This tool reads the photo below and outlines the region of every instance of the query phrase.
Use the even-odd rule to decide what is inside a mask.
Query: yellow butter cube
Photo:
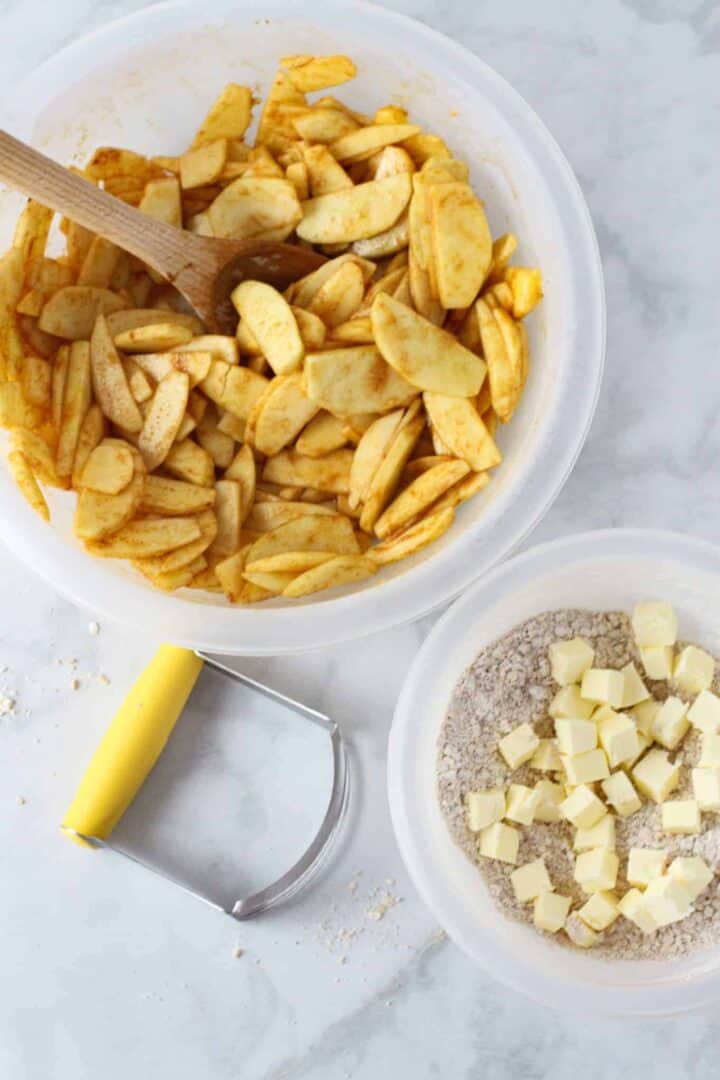
[[[596,824],[607,812],[605,805],[586,784],[581,784],[560,804],[559,808],[562,815],[578,828],[589,828]]]
[[[650,646],[639,650],[642,663],[648,678],[656,680],[667,680],[672,677],[674,650],[672,646]]]
[[[535,821],[547,823],[555,823],[561,820],[561,814],[559,808],[560,803],[564,800],[565,794],[563,785],[544,779],[534,784],[534,790],[539,794],[539,801],[535,811]]]
[[[624,680],[624,694],[622,704],[623,709],[632,707],[649,698],[650,695],[634,663],[631,662],[621,669]]]
[[[621,768],[626,771],[630,772],[639,759],[645,752],[654,740],[639,732],[637,734],[637,752],[620,763]]]
[[[648,885],[644,894],[644,900],[645,908],[660,927],[676,922],[686,917],[692,910],[692,903],[689,893],[680,879],[667,874],[652,880]]]
[[[551,644],[548,651],[552,677],[559,685],[564,686],[579,682],[584,674],[592,665],[594,657],[594,649],[582,638],[578,637],[570,640],[558,641]]]
[[[692,783],[694,796],[701,811],[720,811],[720,768],[697,767],[692,769]]]
[[[551,718],[568,718],[589,719],[595,707],[594,703],[585,700],[580,693],[580,687],[576,685],[569,685],[558,690],[547,709]]]
[[[677,800],[663,803],[661,807],[661,825],[664,832],[679,835],[699,833],[701,826],[701,817],[700,810],[697,800]]]
[[[609,804],[615,809],[619,816],[626,818],[641,808],[642,803],[631,781],[624,772],[620,771],[613,774],[607,779],[601,782],[601,787]]]
[[[598,727],[610,719],[622,715],[619,711],[606,704],[595,705],[591,718]]]
[[[605,751],[599,748],[574,756],[561,755],[562,766],[569,784],[574,787],[584,784],[588,784],[606,778],[610,775]]]
[[[610,891],[601,891],[592,894],[586,902],[578,911],[579,917],[593,930],[600,932],[608,928],[617,918],[619,914],[617,895]]]
[[[641,648],[656,646],[673,646],[677,640],[678,626],[676,613],[670,604],[663,602],[642,602],[635,606],[632,618],[633,633],[637,645]]]
[[[636,847],[631,847],[628,855],[627,878],[631,885],[645,888],[652,880],[661,876],[665,871],[667,860],[667,854],[664,850]]]
[[[536,810],[541,800],[541,794],[534,789],[522,784],[511,784],[508,789],[505,817],[509,820],[518,824],[530,825],[534,819]]]
[[[701,753],[699,763],[700,767],[720,767],[720,734],[708,733],[701,734]]]
[[[591,948],[597,944],[600,939],[600,935],[591,928],[583,921],[578,912],[572,912],[566,919],[564,930],[572,943],[581,948]]]
[[[499,743],[499,749],[502,756],[511,769],[515,769],[531,759],[539,745],[539,739],[530,724],[525,723],[520,725],[501,739]]]
[[[624,695],[624,676],[618,671],[611,669],[598,669],[590,668],[583,676],[581,687],[581,696],[587,700],[606,705],[616,709],[621,707]]]
[[[600,743],[606,754],[611,768],[616,768],[621,762],[634,757],[639,753],[640,746],[635,722],[629,715],[608,710],[603,712],[597,727]]]
[[[578,829],[575,834],[573,842],[573,850],[579,853],[592,850],[596,848],[606,848],[614,852],[616,844],[615,817],[611,814],[607,814],[589,829]]]
[[[561,767],[560,757],[557,745],[554,739],[548,738],[540,739],[538,747],[530,761],[531,767],[541,771],[554,772],[559,771]]]
[[[560,753],[573,756],[595,749],[597,745],[597,727],[591,720],[569,719],[555,719],[555,732]]]
[[[701,856],[697,856],[675,857],[668,870],[669,875],[679,880],[685,888],[692,902],[700,895],[713,879],[714,875],[712,870]]]
[[[513,871],[510,875],[511,882],[516,898],[520,902],[530,902],[542,893],[554,889],[543,859],[540,858]]]
[[[506,802],[504,790],[497,788],[468,792],[465,799],[467,812],[468,827],[471,831],[478,832],[505,817]]]
[[[680,743],[689,729],[690,723],[687,716],[688,710],[687,704],[677,697],[669,696],[661,705],[656,715],[653,726],[653,735],[656,741],[667,749],[675,749]]]
[[[690,695],[699,694],[704,690],[709,689],[712,684],[714,676],[714,658],[707,652],[695,646],[691,645],[683,649],[674,662],[673,679],[683,692]]]
[[[703,690],[694,701],[687,714],[689,721],[696,730],[709,733],[720,733],[720,697],[708,690]]]
[[[618,908],[621,914],[640,928],[644,933],[649,934],[655,932],[659,925],[651,913],[645,906],[644,894],[638,888],[632,888],[619,900]]]
[[[680,776],[679,762],[671,763],[666,752],[662,750],[652,749],[632,769],[631,775],[639,791],[648,798],[657,803],[663,803],[667,797],[678,785]]]
[[[534,922],[537,927],[553,934],[563,928],[571,903],[571,898],[557,893],[548,891],[541,894],[534,900]]]
[[[643,735],[652,740],[654,738],[653,731],[653,727],[656,716],[660,708],[660,702],[652,698],[633,707],[630,711],[635,722],[638,733]]]
[[[516,863],[520,837],[516,829],[501,822],[496,822],[480,832],[479,852],[482,856],[511,864]]]
[[[595,848],[577,856],[574,871],[574,878],[584,892],[589,893],[614,889],[616,882],[619,863],[618,857],[615,852],[607,848]]]

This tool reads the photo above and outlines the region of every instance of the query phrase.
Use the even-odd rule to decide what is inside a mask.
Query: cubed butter
[[[618,899],[615,893],[608,891],[601,891],[593,894],[578,911],[579,917],[593,930],[600,932],[608,928],[619,916]]]
[[[661,826],[663,831],[669,834],[694,834],[699,832],[701,827],[701,819],[700,810],[697,800],[677,800],[663,803],[661,807]]]
[[[652,680],[667,680],[671,678],[674,658],[674,650],[672,646],[651,646],[640,649],[640,656],[646,675]]]
[[[680,690],[689,695],[696,695],[711,687],[714,676],[714,658],[707,652],[693,645],[689,645],[682,650],[675,661],[673,671],[673,678]]]
[[[580,784],[559,806],[561,814],[577,828],[589,828],[596,824],[607,812],[605,805],[586,784]]]
[[[574,756],[561,755],[562,766],[569,784],[574,787],[584,784],[588,784],[609,777],[609,771],[607,759],[605,751],[599,748]]]
[[[517,830],[502,822],[496,822],[480,832],[479,852],[485,857],[512,864],[516,863],[520,837]]]
[[[619,863],[618,857],[614,851],[601,847],[579,854],[575,860],[574,878],[584,892],[589,893],[614,889],[616,882]]]
[[[655,719],[660,707],[660,702],[652,698],[635,706],[631,710],[631,714],[635,722],[638,733],[644,735],[652,740],[654,738],[653,729]]]
[[[631,781],[624,772],[620,771],[613,774],[607,779],[601,782],[601,787],[609,804],[613,807],[619,816],[626,818],[641,808],[641,801]]]
[[[638,732],[637,737],[638,744],[636,753],[632,756],[624,760],[620,763],[622,769],[629,772],[640,758],[650,746],[653,740],[642,733]]]
[[[660,705],[653,724],[653,736],[655,740],[667,749],[672,750],[677,748],[689,729],[690,723],[687,715],[689,706],[680,699],[674,696],[670,696]]]
[[[499,751],[510,768],[515,769],[527,762],[532,758],[539,745],[539,738],[529,723],[523,723],[505,736],[499,742]]]
[[[572,719],[560,719],[555,719],[555,732],[560,753],[573,756],[595,749],[597,745],[597,729],[595,723],[590,720]]]
[[[580,687],[576,685],[571,685],[560,688],[550,703],[548,711],[551,718],[568,718],[589,719],[593,712],[595,704],[584,699],[580,692]]]
[[[644,894],[645,907],[659,927],[679,921],[692,912],[692,902],[688,891],[680,879],[667,874],[652,880],[648,885]]]
[[[640,747],[635,721],[629,715],[611,710],[603,711],[597,727],[600,743],[606,754],[610,767],[615,768],[624,761],[637,755]]]
[[[700,767],[720,767],[720,734],[708,733],[701,734],[701,751],[699,763]]]
[[[657,803],[663,803],[679,783],[680,771],[679,762],[671,763],[666,752],[662,750],[652,749],[633,768],[631,774],[633,781],[640,792],[648,798]]]
[[[596,848],[605,848],[614,851],[616,844],[615,817],[611,814],[607,814],[589,829],[578,829],[575,834],[573,842],[574,851],[579,853],[592,850]]]
[[[720,768],[697,767],[692,769],[692,784],[694,797],[701,811],[708,811],[715,812],[720,811]]]
[[[591,948],[597,944],[600,939],[600,935],[587,925],[580,916],[578,912],[571,912],[566,919],[564,930],[572,943],[581,948]]]
[[[621,708],[624,695],[624,676],[618,671],[611,669],[602,669],[590,668],[583,676],[581,687],[581,696],[587,700],[600,704],[605,704],[615,709]]]
[[[651,881],[661,876],[665,871],[667,860],[667,854],[664,850],[636,847],[631,847],[628,854],[627,879],[630,884],[644,889]]]
[[[582,638],[578,637],[573,639],[557,641],[551,644],[548,651],[552,677],[561,686],[565,686],[579,682],[584,674],[592,665],[594,658],[594,649]]]
[[[548,891],[541,894],[534,900],[534,923],[538,928],[551,933],[558,932],[564,926],[571,903],[571,898],[557,893]]]
[[[677,640],[678,626],[676,613],[670,604],[665,602],[641,602],[636,605],[633,612],[632,621],[633,634],[637,645],[641,648],[656,646],[673,646]]]
[[[539,801],[535,813],[535,821],[546,823],[555,823],[561,820],[559,806],[565,797],[564,787],[560,784],[545,779],[539,781],[534,785],[534,789],[539,795]]]
[[[510,875],[511,883],[517,900],[522,903],[533,901],[543,892],[552,891],[553,887],[543,859],[540,858],[514,870]]]
[[[526,826],[533,822],[536,810],[541,800],[541,794],[534,789],[522,784],[512,784],[508,787],[505,816],[509,821]]]
[[[624,694],[621,706],[624,710],[633,706],[651,697],[634,663],[631,662],[621,669],[624,680]]]
[[[553,772],[559,771],[561,767],[560,757],[557,745],[554,739],[548,738],[541,738],[538,747],[530,761],[531,767],[540,771]]]
[[[644,895],[638,888],[632,888],[622,896],[617,906],[622,915],[641,929],[644,933],[649,934],[655,932],[659,925],[645,905]]]
[[[679,880],[684,886],[692,902],[700,895],[713,879],[714,875],[712,870],[701,856],[697,856],[675,857],[668,870],[669,875]]]
[[[471,831],[478,832],[496,822],[500,821],[505,816],[506,802],[504,790],[498,788],[474,791],[466,794],[466,803],[468,827]]]
[[[688,711],[688,719],[695,729],[705,733],[720,733],[720,698],[709,690],[703,690],[697,697]]]

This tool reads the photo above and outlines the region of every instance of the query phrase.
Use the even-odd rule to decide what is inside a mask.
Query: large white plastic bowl
[[[369,113],[388,100],[408,105],[415,120],[444,136],[452,149],[471,164],[472,178],[485,198],[493,234],[512,228],[521,237],[520,260],[542,266],[547,297],[529,321],[533,368],[522,408],[499,439],[506,459],[486,492],[463,507],[450,534],[414,560],[385,569],[372,584],[300,603],[277,602],[247,609],[230,608],[221,597],[191,592],[163,595],[118,561],[89,558],[71,535],[72,496],[53,497],[53,528],[48,528],[21,499],[4,467],[0,468],[1,534],[9,546],[52,584],[76,601],[180,643],[228,653],[275,653],[321,645],[386,628],[418,616],[452,597],[518,543],[539,520],[560,490],[585,439],[598,394],[604,354],[604,302],[600,262],[590,218],[574,176],[552,137],[517,93],[478,58],[419,23],[365,3],[299,5],[289,0],[179,2],[155,6],[76,41],[33,73],[5,106],[3,125],[63,162],[82,161],[96,145],[111,144],[154,153],[181,152],[215,94],[229,80],[248,82],[265,93],[280,56],[287,54],[349,52],[358,64],[359,78],[338,93]],[[4,194],[0,203],[0,239],[8,243],[20,200]]]
[[[552,943],[528,926],[507,919],[498,912],[477,869],[452,839],[440,810],[436,787],[437,738],[456,682],[481,649],[524,620],[545,611],[574,607],[598,610],[630,610],[639,599],[664,599],[675,605],[683,638],[700,642],[717,655],[720,650],[720,549],[705,542],[673,533],[620,529],[577,535],[534,548],[497,568],[464,594],[436,624],[411,667],[397,705],[389,742],[388,784],[391,813],[401,853],[418,890],[442,926],[463,950],[501,981],[551,1006],[625,1016],[655,1015],[696,1009],[716,1002],[720,986],[720,946],[679,959],[615,963]]]

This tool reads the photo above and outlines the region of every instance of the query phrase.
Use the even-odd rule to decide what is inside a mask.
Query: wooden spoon
[[[0,180],[45,206],[64,215],[95,233],[101,235],[142,260],[168,280],[188,301],[211,332],[234,334],[238,319],[230,299],[231,290],[244,279],[262,280],[281,289],[318,267],[326,259],[312,251],[288,244],[264,241],[260,238],[241,240],[202,237],[155,220],[98,188],[7,133],[0,130]]]

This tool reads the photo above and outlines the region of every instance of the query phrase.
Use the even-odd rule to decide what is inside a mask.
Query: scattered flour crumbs
[[[532,924],[533,906],[517,903],[511,884],[509,866],[477,856],[477,836],[467,828],[463,798],[468,791],[507,785],[510,772],[496,749],[499,739],[522,722],[531,722],[540,738],[554,734],[547,710],[555,690],[547,657],[548,646],[554,641],[582,636],[595,648],[595,666],[619,668],[632,660],[640,666],[628,616],[620,612],[598,613],[580,610],[547,612],[524,622],[481,652],[456,686],[438,741],[438,788],[441,808],[453,838],[478,867],[498,908],[508,917]],[[593,951],[615,959],[662,959],[715,945],[720,941],[720,895],[716,881],[697,899],[694,914],[647,936],[622,916],[613,924]],[[703,815],[703,831],[699,835],[670,837],[661,831],[659,807],[646,801],[641,810],[627,818],[616,818],[617,848],[620,864],[617,887],[620,894],[629,887],[624,874],[628,849],[633,846],[666,848],[670,859],[678,855],[701,855],[716,873],[720,868],[720,825],[713,827],[711,814]],[[573,907],[587,899],[573,880],[574,857],[570,824],[535,824],[531,830],[522,830],[517,866],[542,856],[557,890],[574,897]],[[698,762],[700,746],[699,737],[691,731],[683,742],[681,782],[673,798],[692,798],[690,767]],[[526,765],[512,773],[513,782],[533,784],[539,774]],[[668,694],[666,683],[645,681],[655,697],[663,700]],[[547,936],[569,947],[569,941],[562,934]],[[713,689],[719,692],[717,679]]]

